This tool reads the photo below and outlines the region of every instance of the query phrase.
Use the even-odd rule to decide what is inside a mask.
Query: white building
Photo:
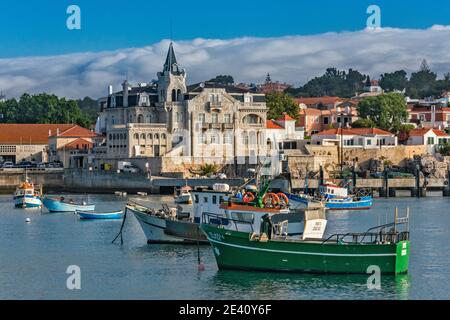
[[[408,136],[407,145],[423,145],[427,146],[427,151],[430,153],[434,153],[439,145],[450,143],[450,135],[440,130],[429,128],[421,128],[419,129],[414,129],[409,132]]]
[[[398,146],[397,137],[392,133],[376,128],[360,128],[344,129],[338,128],[340,129],[332,129],[326,130],[312,136],[311,143],[315,145],[336,145],[341,146],[342,144],[344,148],[355,148],[372,149],[376,148]]]
[[[304,139],[304,127],[296,127],[296,120],[285,113],[284,112],[283,116],[276,120],[267,120],[266,125],[266,129],[267,142],[268,150],[276,150],[293,149],[297,149],[297,141]]]

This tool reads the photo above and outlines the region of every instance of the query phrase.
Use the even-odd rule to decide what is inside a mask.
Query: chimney
[[[51,129],[49,129],[48,134],[49,138],[51,135]]]
[[[60,136],[59,135],[60,131],[59,133],[59,128],[57,128],[56,132],[56,136]]]
[[[129,85],[127,80],[125,80],[122,85],[123,89],[123,107],[128,107],[128,95]]]
[[[435,126],[435,105],[432,105],[431,108],[431,127],[434,128]]]
[[[114,86],[110,85],[108,87],[108,94],[110,97],[113,93],[113,87]]]

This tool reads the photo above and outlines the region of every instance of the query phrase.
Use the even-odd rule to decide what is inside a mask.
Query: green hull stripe
[[[266,249],[250,247],[232,244],[226,243],[211,239],[208,237],[208,241],[218,244],[239,248],[250,250],[265,251],[269,252],[284,253],[293,254],[308,255],[329,256],[358,256],[362,257],[367,256],[394,256],[398,255],[396,253],[376,254],[344,254],[322,253],[304,252],[292,251],[274,250],[270,249]]]

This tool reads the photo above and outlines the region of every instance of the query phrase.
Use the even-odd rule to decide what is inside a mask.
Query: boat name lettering
[[[224,236],[222,234],[214,232],[209,232],[209,237],[214,240],[218,241],[222,241],[224,238]]]

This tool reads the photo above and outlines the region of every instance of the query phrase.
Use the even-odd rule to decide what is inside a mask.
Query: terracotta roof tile
[[[376,128],[356,128],[346,129],[336,128],[334,129],[329,129],[318,133],[317,135],[338,135],[342,134],[345,135],[365,135],[369,134],[386,135],[392,136],[392,133]]]
[[[267,120],[266,123],[266,128],[269,129],[284,129],[284,128],[273,120]]]
[[[76,125],[70,124],[0,124],[0,143],[5,144],[48,144],[48,137],[55,134],[59,131],[60,133],[66,131]]]
[[[302,98],[296,98],[293,100],[299,104],[311,105],[324,104],[333,104],[339,101],[343,101],[343,99],[339,97],[335,97],[326,96],[322,97]]]

